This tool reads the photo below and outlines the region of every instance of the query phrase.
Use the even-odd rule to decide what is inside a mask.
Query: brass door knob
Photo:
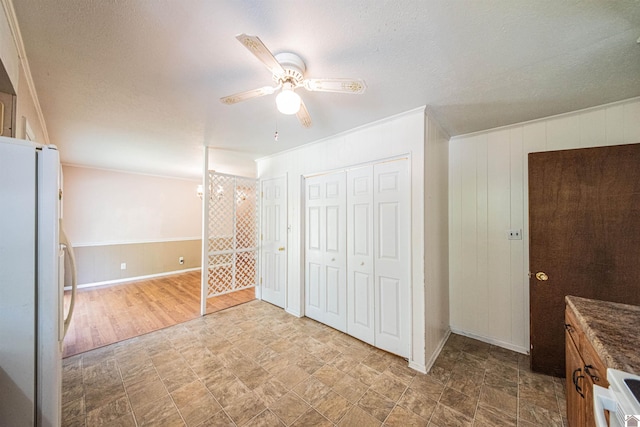
[[[547,274],[543,272],[537,272],[535,276],[538,281],[547,281],[549,278]]]
[[[285,247],[280,247],[279,246],[278,251],[284,251],[285,249]]]

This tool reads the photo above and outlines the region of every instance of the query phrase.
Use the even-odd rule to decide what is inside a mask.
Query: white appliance
[[[0,136],[0,425],[16,427],[29,426],[59,426],[61,422],[62,341],[65,329],[63,317],[63,290],[61,265],[60,210],[60,164],[58,151],[55,147]]]
[[[607,379],[610,387],[606,389],[598,385],[594,385],[594,410],[597,427],[619,427],[636,426],[640,425],[640,376],[609,368],[607,371]],[[605,410],[611,411],[608,425],[605,416]]]

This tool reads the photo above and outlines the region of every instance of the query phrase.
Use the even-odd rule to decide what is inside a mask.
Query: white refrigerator
[[[16,427],[27,426],[59,426],[61,421],[62,340],[64,335],[63,304],[63,249],[60,243],[60,164],[58,151],[55,147],[0,136],[0,425]]]

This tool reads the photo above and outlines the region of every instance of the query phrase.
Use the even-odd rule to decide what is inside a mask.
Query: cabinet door
[[[568,422],[570,427],[584,427],[584,422],[585,398],[584,391],[586,382],[584,376],[582,360],[574,343],[568,332],[565,332],[565,339],[566,367],[566,392],[567,414]]]

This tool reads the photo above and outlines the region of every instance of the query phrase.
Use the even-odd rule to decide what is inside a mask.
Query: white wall
[[[196,239],[201,239],[201,201],[196,194],[196,189],[199,182],[185,179],[154,176],[64,165],[63,170],[64,184],[63,211],[64,221],[67,233],[74,246],[91,246],[96,245]]]
[[[529,352],[528,225],[527,154],[533,152],[617,144],[640,143],[640,97],[622,102],[473,134],[454,137],[449,142],[449,198],[450,320],[452,330],[522,352]],[[523,240],[508,241],[506,231],[514,228],[523,230]]]
[[[410,155],[412,211],[412,308],[413,317],[412,324],[413,334],[411,365],[417,369],[425,370],[427,362],[442,340],[446,331],[441,334],[439,342],[434,336],[448,320],[437,319],[437,327],[429,328],[429,346],[426,348],[425,299],[425,233],[425,193],[424,189],[425,169],[424,165],[426,128],[428,124],[423,107],[403,114],[292,150],[257,160],[258,178],[264,179],[287,175],[288,183],[288,224],[290,228],[288,239],[288,282],[285,309],[294,315],[303,315],[304,306],[303,249],[301,223],[302,198],[301,187],[303,175],[332,170],[406,154]],[[446,170],[446,153],[443,164]],[[434,346],[433,341],[438,341]]]
[[[425,281],[424,294],[425,344],[428,368],[432,365],[449,333],[449,268],[448,201],[448,147],[449,137],[439,126],[436,122],[427,115],[426,120],[424,191],[425,204],[424,227],[424,269]]]

